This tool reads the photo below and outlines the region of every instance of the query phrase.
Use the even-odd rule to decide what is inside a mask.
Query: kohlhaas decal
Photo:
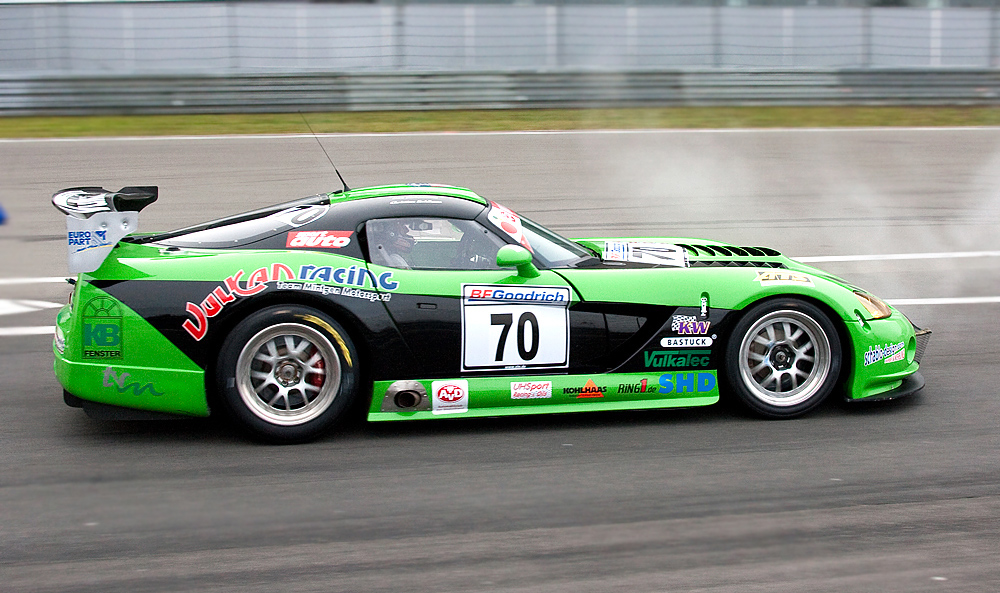
[[[490,201],[491,208],[487,216],[489,221],[524,247],[530,251],[534,251],[533,250],[523,233],[523,227],[520,217],[511,210],[495,202]]]
[[[659,379],[659,394],[672,394],[704,393],[713,391],[716,387],[717,382],[715,374],[711,372],[680,372],[676,373],[669,373],[661,375]]]
[[[432,413],[437,414],[462,413],[468,410],[469,397],[468,380],[450,380],[446,381],[432,381]]]
[[[588,379],[584,386],[580,387],[571,387],[563,388],[563,393],[572,395],[575,394],[577,399],[594,398],[603,398],[607,390],[607,386],[598,386],[592,379]]]
[[[764,272],[759,272],[755,280],[759,282],[762,286],[774,286],[783,285],[788,286],[792,285],[805,286],[814,286],[812,279],[807,275],[799,273],[786,271],[766,271]]]
[[[82,317],[82,359],[123,359],[123,319],[121,305],[110,297],[101,296],[90,299],[83,308]]]
[[[682,335],[701,335],[709,333],[710,321],[704,320],[699,320],[696,316],[678,315],[673,315],[671,321],[671,330]]]
[[[350,244],[353,231],[334,231],[323,230],[319,231],[295,231],[287,233],[286,247],[293,248],[340,248],[345,247]]]

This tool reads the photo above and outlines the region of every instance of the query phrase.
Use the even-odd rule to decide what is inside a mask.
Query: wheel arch
[[[217,321],[213,320],[214,327],[207,345],[211,352],[219,352],[227,337],[241,322],[257,312],[270,307],[286,305],[310,307],[330,316],[346,330],[354,344],[359,360],[355,362],[360,371],[360,383],[359,388],[365,395],[364,399],[371,396],[369,386],[372,380],[370,365],[361,364],[361,360],[370,360],[372,348],[366,338],[365,326],[358,316],[347,308],[321,296],[299,291],[271,291],[248,300],[241,307],[233,309],[232,313]],[[221,403],[214,387],[214,378],[217,371],[219,356],[208,357],[204,375],[206,393],[210,410]]]
[[[729,343],[733,338],[733,329],[739,321],[743,319],[749,310],[758,305],[767,302],[788,299],[804,301],[816,307],[827,316],[827,318],[836,329],[841,348],[841,360],[835,390],[843,393],[847,379],[851,374],[856,357],[854,351],[854,347],[845,321],[842,315],[838,314],[837,310],[827,302],[812,295],[801,293],[781,293],[775,294],[760,295],[757,299],[746,301],[741,308],[735,311],[736,315],[733,321],[728,327],[728,332],[724,339],[724,348],[728,348]]]

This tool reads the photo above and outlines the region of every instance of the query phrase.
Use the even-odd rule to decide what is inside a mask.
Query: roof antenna
[[[349,191],[350,189],[334,163],[325,148],[307,120],[302,111],[297,111],[307,127],[319,144],[331,165],[334,169],[343,185],[343,189],[341,193]]]

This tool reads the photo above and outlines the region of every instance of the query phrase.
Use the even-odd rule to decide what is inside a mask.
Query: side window
[[[501,239],[478,223],[470,220],[433,218],[392,218],[367,221],[365,228],[371,263],[401,269],[476,270],[498,269],[496,262],[497,251],[505,244]]]

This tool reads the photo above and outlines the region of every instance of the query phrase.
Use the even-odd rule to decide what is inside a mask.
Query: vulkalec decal
[[[688,350],[686,351],[648,351],[644,352],[644,360],[646,368],[707,368],[709,365],[711,350]]]

